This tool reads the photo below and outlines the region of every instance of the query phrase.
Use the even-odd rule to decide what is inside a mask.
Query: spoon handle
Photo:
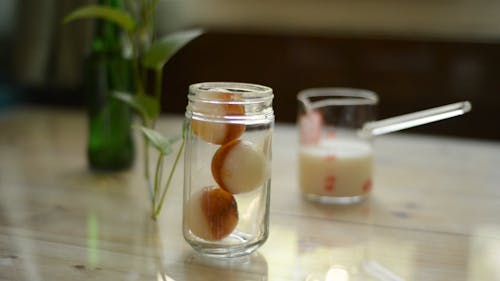
[[[363,137],[371,137],[384,134],[409,128],[433,122],[453,117],[467,113],[471,110],[471,104],[467,101],[463,101],[429,109],[380,120],[366,123],[358,133]]]

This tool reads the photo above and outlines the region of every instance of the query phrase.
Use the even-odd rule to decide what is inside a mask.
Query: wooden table
[[[380,137],[375,141],[376,157],[375,185],[371,198],[360,204],[347,207],[324,206],[307,202],[301,198],[297,183],[297,142],[295,126],[277,124],[273,142],[273,158],[270,237],[264,246],[251,256],[233,260],[214,260],[198,256],[183,239],[181,230],[182,204],[182,168],[177,171],[163,211],[157,224],[148,219],[149,205],[139,160],[131,171],[111,174],[93,173],[87,169],[85,156],[86,121],[84,112],[41,108],[19,108],[0,113],[0,280],[305,280],[500,280],[500,142],[433,137],[399,133]],[[159,124],[159,129],[168,135],[180,132],[180,116],[164,116]]]

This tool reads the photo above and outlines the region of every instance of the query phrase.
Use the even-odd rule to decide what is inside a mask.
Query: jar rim
[[[321,107],[327,105],[337,105],[341,106],[350,105],[378,105],[378,96],[375,92],[365,89],[334,87],[330,87],[328,88],[311,88],[300,91],[297,96],[297,100],[310,107],[313,108]]]
[[[257,84],[250,83],[230,82],[203,82],[190,85],[188,97],[189,101],[198,102],[221,103],[239,104],[258,103],[269,101],[273,98],[273,90],[269,87]],[[241,97],[238,99],[227,101],[213,100],[208,96],[204,94],[210,94],[211,93],[225,93],[236,94]]]

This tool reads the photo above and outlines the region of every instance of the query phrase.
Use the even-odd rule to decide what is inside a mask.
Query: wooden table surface
[[[376,166],[373,192],[369,200],[354,206],[338,207],[313,204],[301,198],[297,182],[297,133],[293,125],[276,124],[273,142],[273,158],[270,237],[263,247],[249,257],[231,260],[206,259],[197,255],[183,239],[181,230],[182,206],[182,167],[177,171],[163,211],[157,223],[153,223],[148,216],[150,206],[139,160],[130,171],[110,174],[89,172],[85,156],[86,134],[85,112],[42,108],[17,108],[0,113],[0,280],[322,280],[500,280],[500,142],[447,138],[398,133],[377,138],[375,142]],[[157,127],[166,134],[180,133],[181,121],[180,116],[164,116]]]

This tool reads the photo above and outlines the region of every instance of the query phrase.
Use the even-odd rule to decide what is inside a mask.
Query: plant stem
[[[157,161],[155,175],[154,188],[153,197],[152,206],[153,214],[156,207],[156,200],[159,192],[160,184],[161,186],[162,169],[164,156],[165,155],[160,153]]]
[[[146,180],[148,188],[150,195],[150,200],[154,203],[155,196],[154,194],[154,190],[151,182],[149,168],[149,140],[144,134],[143,136],[143,150],[144,158],[143,156],[144,166],[144,176]],[[143,120],[143,125],[144,127],[148,127],[148,123],[144,118]]]
[[[183,139],[176,156],[176,158],[170,171],[169,176],[166,183],[164,188],[163,189],[161,197],[159,201],[159,205],[156,210],[154,210],[153,216],[152,216],[154,220],[157,217],[161,210],[166,194],[168,190],[175,171],[177,166],[185,144],[185,140]]]
[[[138,44],[137,31],[132,31],[127,34],[129,41],[132,45],[132,63],[135,92],[136,95],[140,95],[144,94],[144,90],[142,78],[143,78],[140,73],[140,58],[138,52]],[[150,200],[154,203],[154,192],[152,184],[150,179],[149,166],[149,141],[147,137],[143,135],[143,140],[144,158],[143,156],[144,164],[144,176],[146,180],[147,185],[150,196]],[[144,127],[148,127],[148,122],[147,120],[148,116],[141,114],[142,122]]]

